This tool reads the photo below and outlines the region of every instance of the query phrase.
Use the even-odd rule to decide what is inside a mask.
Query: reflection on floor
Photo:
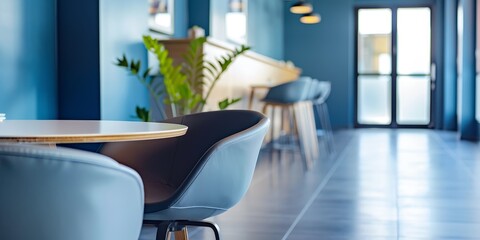
[[[267,152],[262,153],[250,190],[239,204],[226,213],[210,219],[220,226],[223,239],[229,240],[336,239],[480,239],[480,145],[471,142],[459,141],[454,133],[423,130],[362,129],[336,132],[335,137],[337,151],[333,157],[320,159],[312,170],[306,171],[298,155],[289,153],[271,155]],[[192,239],[212,239],[211,235],[203,231],[192,230]]]

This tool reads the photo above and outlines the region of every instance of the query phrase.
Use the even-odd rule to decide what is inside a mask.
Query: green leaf
[[[147,79],[147,76],[148,78],[151,70],[151,68],[148,68],[144,71],[143,78]]]
[[[207,65],[206,67],[205,65],[205,68],[210,75],[210,76],[214,77],[215,75],[214,69],[213,71],[211,67]]]
[[[209,66],[210,70],[211,70],[217,73],[214,74],[213,75],[217,74],[219,70],[218,70],[217,66],[216,66],[212,63],[209,61],[205,61],[207,65],[207,69]]]
[[[150,52],[155,55],[159,63],[158,67],[159,71],[163,78],[154,77],[151,72],[151,67],[141,72],[142,64],[140,60],[129,60],[125,54],[118,58],[114,64],[127,70],[130,74],[135,76],[142,84],[146,86],[150,94],[156,98],[163,94],[167,94],[169,98],[164,98],[164,102],[175,104],[180,111],[179,113],[184,114],[201,110],[216,83],[236,57],[249,49],[249,47],[242,46],[221,57],[214,62],[206,60],[203,51],[203,44],[207,41],[206,38],[198,38],[191,41],[188,49],[183,55],[184,63],[180,65],[175,65],[173,60],[169,55],[168,50],[158,40],[148,36],[143,36],[143,42],[146,49]],[[149,120],[150,112],[144,108],[137,107],[136,112],[138,117],[143,120]],[[239,100],[227,100],[220,107],[225,108]],[[157,81],[162,78],[163,82]]]
[[[145,122],[149,122],[150,120],[150,114],[149,110],[143,107],[136,106],[136,117]]]
[[[241,99],[242,98],[229,99],[227,98],[223,100],[218,103],[218,105],[219,109],[223,110],[225,109],[229,106],[235,103],[240,101]]]
[[[117,62],[114,64],[121,67],[127,67],[128,69],[128,61],[124,53],[122,57],[123,58],[117,58]]]

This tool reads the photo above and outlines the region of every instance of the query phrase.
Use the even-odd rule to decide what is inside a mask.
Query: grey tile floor
[[[306,170],[297,154],[263,152],[260,157],[251,187],[242,201],[228,212],[210,219],[220,225],[222,238],[226,240],[336,239],[474,239],[480,239],[480,144],[458,140],[456,133],[424,130],[359,129],[335,132],[336,153],[330,157],[322,156],[311,170]],[[191,233],[191,239],[212,239],[212,235],[207,232],[193,229]]]

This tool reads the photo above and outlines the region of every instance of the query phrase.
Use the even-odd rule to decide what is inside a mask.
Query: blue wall
[[[249,0],[247,4],[247,44],[253,49],[251,50],[272,58],[280,60],[284,60],[284,20],[283,11],[284,1],[267,1]],[[225,29],[225,15],[228,9],[228,1],[222,0],[211,0],[210,7],[210,19],[211,21],[209,31],[212,37],[226,42]],[[200,19],[195,12],[190,12],[191,19]],[[194,22],[190,21],[190,24],[195,24]],[[203,14],[205,13],[199,12],[198,14]]]
[[[199,26],[205,30],[205,35],[208,36],[210,35],[210,0],[189,0],[188,3],[188,28],[190,28],[195,25]]]
[[[0,112],[6,113],[8,119],[54,119],[57,115],[57,109],[55,53],[55,18],[56,0],[37,1],[19,0],[1,0],[0,5],[0,107]]]
[[[175,28],[173,36],[175,38],[186,38],[187,36],[187,32],[189,27],[189,6],[188,8],[189,1],[187,0],[174,0],[175,4],[174,12],[174,28]]]
[[[289,12],[288,8],[290,3],[285,3],[285,27],[284,31],[285,47],[285,59],[293,61],[295,65],[303,69],[303,75],[307,75],[325,81],[331,81],[332,85],[332,91],[328,101],[331,119],[333,127],[338,128],[353,127],[353,118],[354,104],[353,59],[354,44],[353,23],[354,9],[352,0],[322,0],[320,5],[314,4],[314,9],[321,15],[322,19],[320,24],[306,25],[299,22],[299,16]]]
[[[135,77],[128,75],[127,71],[114,65],[115,59],[125,54],[131,59],[142,60],[144,70],[147,63],[147,52],[142,43],[142,37],[148,30],[147,24],[148,20],[148,15],[146,11],[149,2],[145,1],[115,0],[100,0],[99,18],[100,24],[100,44],[99,48],[100,54],[100,81],[101,119],[118,120],[132,120],[135,115],[135,105],[149,107],[148,94],[146,89]]]
[[[226,30],[225,19],[225,15],[228,11],[228,1],[220,0],[210,0],[210,33],[209,37],[210,36],[216,39],[224,41],[227,41],[225,28]]]
[[[281,1],[260,1],[250,0],[248,3],[248,10],[247,12],[248,16],[247,37],[248,45],[251,46],[252,50],[259,53],[282,61],[284,57],[284,31],[283,33],[284,27],[283,23],[284,17],[283,7],[284,3]]]

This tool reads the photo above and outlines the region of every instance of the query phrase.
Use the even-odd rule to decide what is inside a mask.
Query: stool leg
[[[285,118],[288,110],[288,106],[282,106],[281,109],[281,120],[280,133],[279,135],[282,140],[282,144],[287,144],[287,139],[285,138],[288,138],[285,124]]]
[[[303,103],[304,107],[306,124],[307,126],[308,140],[310,143],[309,145],[310,153],[312,161],[311,164],[317,160],[319,156],[319,149],[317,133],[315,121],[313,105],[311,101],[308,101]]]
[[[327,130],[325,117],[324,110],[322,106],[323,103],[319,103],[321,104],[315,104],[316,109],[317,111],[317,115],[320,121],[320,123],[322,134],[322,144],[324,147],[327,154],[330,152],[329,145],[327,137]]]
[[[271,138],[270,140],[272,153],[273,153],[275,142],[275,106],[271,106],[271,126],[270,130]]]
[[[305,123],[305,117],[303,107],[301,103],[297,103],[292,106],[293,110],[296,129],[298,136],[299,147],[300,151],[300,155],[305,165],[306,169],[310,168],[309,167],[310,157],[309,151],[310,152],[308,144],[310,144],[304,140],[306,140]]]
[[[295,146],[296,144],[295,135],[296,133],[294,119],[294,114],[292,106],[288,106],[288,110],[289,126],[289,144]]]
[[[268,105],[269,104],[265,103],[262,109],[262,113],[267,116],[267,111]]]
[[[330,153],[334,153],[335,151],[333,135],[333,131],[331,125],[328,108],[328,106],[326,102],[325,101],[322,105],[323,114],[325,117],[325,127],[327,131],[326,134],[328,145],[328,146]]]
[[[182,230],[176,231],[174,232],[175,240],[188,240],[188,234],[187,229],[185,226]]]

